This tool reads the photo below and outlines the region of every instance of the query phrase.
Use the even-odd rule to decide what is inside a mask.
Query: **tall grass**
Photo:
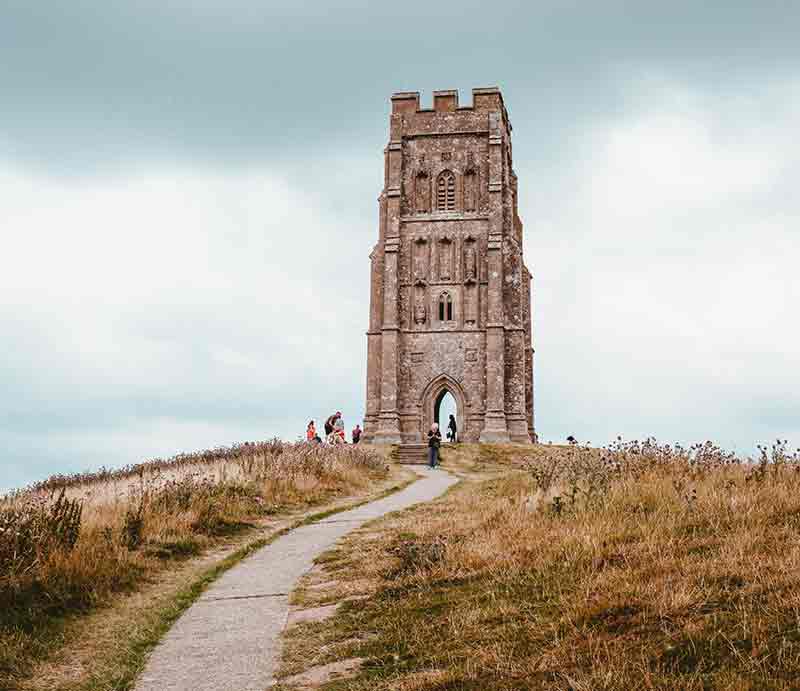
[[[463,484],[441,501],[388,519],[378,540],[355,536],[326,563],[330,578],[369,585],[372,596],[343,611],[318,636],[330,646],[338,638],[348,657],[364,657],[370,661],[347,689],[378,691],[481,691],[520,689],[594,690],[599,689],[798,689],[800,664],[800,455],[780,440],[751,460],[741,460],[710,443],[689,447],[620,440],[606,449],[538,447],[526,454],[512,448],[485,448],[479,453],[510,470],[491,479]],[[370,641],[351,643],[363,630],[377,633]]]
[[[50,649],[62,617],[91,609],[115,594],[129,590],[176,559],[194,555],[219,538],[246,527],[267,516],[358,491],[387,473],[381,457],[355,446],[328,446],[271,442],[245,444],[142,463],[119,470],[54,477],[0,499],[0,688],[11,687],[14,678],[25,673],[31,661]]]

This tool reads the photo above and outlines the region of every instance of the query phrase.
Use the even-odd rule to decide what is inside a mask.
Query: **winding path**
[[[152,653],[134,691],[263,691],[271,684],[278,661],[280,635],[285,626],[289,611],[289,596],[299,578],[312,567],[314,559],[349,532],[376,518],[436,498],[458,480],[441,469],[434,470],[419,466],[421,478],[403,490],[384,498],[293,530],[252,555],[219,578],[205,592],[179,619]]]

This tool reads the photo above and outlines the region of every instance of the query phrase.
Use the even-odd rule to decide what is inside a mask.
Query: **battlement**
[[[391,96],[392,108],[392,114],[407,114],[436,112],[443,113],[462,111],[473,112],[483,112],[498,111],[506,113],[502,95],[499,87],[472,88],[472,106],[459,106],[458,90],[437,90],[433,92],[433,108],[420,109],[420,92],[396,92]]]

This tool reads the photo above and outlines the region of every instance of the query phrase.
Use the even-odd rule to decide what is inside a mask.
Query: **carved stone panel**
[[[415,325],[419,326],[426,325],[427,321],[426,291],[424,285],[417,285],[414,289],[415,296],[413,310],[413,321]]]
[[[415,209],[416,213],[429,213],[430,209],[431,189],[430,178],[424,170],[420,170],[415,177]]]
[[[449,237],[445,237],[440,240],[439,255],[439,279],[443,281],[447,281],[451,280],[453,272],[453,244]]]
[[[477,303],[477,285],[473,282],[466,285],[464,291],[464,300],[465,326],[473,328],[477,325],[477,318],[478,314]]]
[[[470,168],[465,173],[463,179],[463,188],[464,210],[467,212],[472,212],[476,210],[478,201],[478,193],[477,174],[474,168]]]
[[[464,243],[464,277],[466,283],[477,281],[477,253],[475,239],[468,235]]]
[[[413,244],[413,278],[414,282],[425,282],[428,278],[429,246],[425,238],[417,238]]]

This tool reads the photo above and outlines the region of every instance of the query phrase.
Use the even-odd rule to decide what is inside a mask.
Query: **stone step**
[[[427,464],[428,460],[428,447],[427,443],[406,443],[398,445],[393,448],[391,456],[396,463],[403,464]]]

